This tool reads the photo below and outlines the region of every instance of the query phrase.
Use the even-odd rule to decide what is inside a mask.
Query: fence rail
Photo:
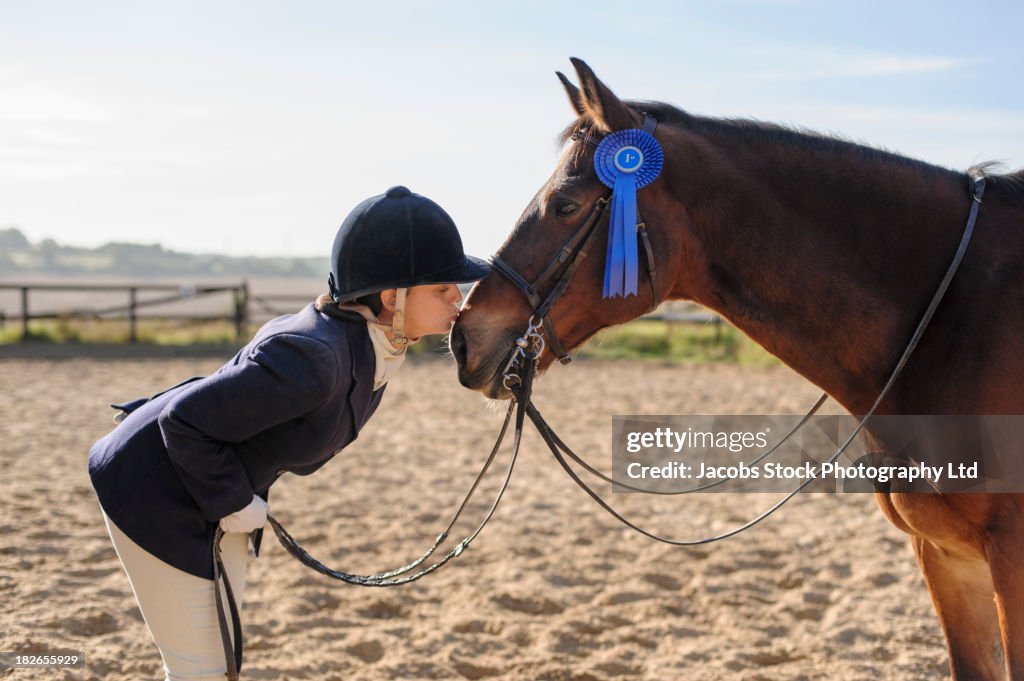
[[[21,323],[21,340],[30,339],[30,322],[36,320],[77,319],[93,320],[128,321],[130,342],[138,342],[138,323],[140,319],[159,321],[206,322],[226,320],[234,323],[237,341],[244,341],[254,309],[264,315],[276,316],[294,310],[294,304],[306,304],[312,299],[309,294],[252,294],[247,280],[236,284],[195,285],[187,284],[94,284],[0,283],[0,291],[15,291],[20,293],[20,314],[13,316],[0,308],[0,331],[9,323]],[[127,299],[125,303],[96,306],[80,306],[32,311],[30,295],[31,291],[116,293],[123,291]],[[139,315],[140,311],[180,302],[224,294],[230,294],[230,312],[223,314],[178,314],[168,313]],[[666,322],[670,328],[676,324],[714,324],[716,339],[720,337],[724,319],[717,314],[699,309],[660,309],[640,319]],[[162,296],[140,299],[140,293],[165,293]]]
[[[138,339],[137,327],[140,309],[147,308],[224,293],[231,293],[232,312],[224,315],[169,314],[145,316],[146,320],[211,321],[228,320],[235,324],[236,338],[240,341],[244,339],[249,318],[249,298],[248,285],[245,281],[234,285],[113,284],[0,284],[0,291],[20,291],[20,315],[12,317],[0,310],[0,330],[10,321],[20,321],[22,329],[21,340],[30,338],[30,322],[34,320],[67,319],[75,318],[96,320],[128,318],[129,326],[129,340],[134,344]],[[32,313],[30,305],[30,292],[34,290],[44,291],[99,292],[125,292],[128,299],[126,304],[98,308],[94,307],[65,308]],[[158,298],[139,300],[139,292],[167,292],[170,294]]]
[[[663,311],[656,311],[643,316],[639,319],[666,322],[668,329],[667,333],[671,334],[672,327],[676,324],[689,324],[712,325],[715,331],[714,340],[717,344],[721,339],[724,320],[720,315],[709,311],[682,311],[667,310]]]

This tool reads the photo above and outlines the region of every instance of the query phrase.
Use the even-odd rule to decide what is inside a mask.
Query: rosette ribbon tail
[[[610,221],[603,294],[605,298],[620,296],[624,297],[637,294],[639,274],[636,229],[637,210],[636,205],[636,184],[635,175],[621,173],[615,178],[610,209]]]

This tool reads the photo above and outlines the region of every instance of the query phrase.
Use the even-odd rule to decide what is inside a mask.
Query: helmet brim
[[[462,264],[457,268],[418,278],[416,282],[408,285],[412,286],[425,284],[462,283],[474,282],[486,277],[493,267],[488,262],[470,255],[466,255]]]
[[[490,272],[492,268],[490,263],[474,256],[465,255],[462,263],[455,267],[447,268],[437,272],[408,279],[389,282],[346,293],[341,296],[335,294],[335,300],[341,301],[355,299],[367,294],[394,288],[408,288],[421,285],[451,283],[456,284],[474,282],[486,277]]]

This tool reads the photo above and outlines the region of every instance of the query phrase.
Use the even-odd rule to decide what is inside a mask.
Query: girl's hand
[[[220,519],[219,524],[221,529],[226,533],[248,533],[261,528],[266,524],[268,512],[268,503],[254,494],[252,501],[244,508]]]

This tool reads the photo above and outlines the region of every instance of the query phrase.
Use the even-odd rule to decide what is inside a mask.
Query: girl
[[[155,396],[118,405],[117,427],[91,447],[88,468],[110,536],[162,658],[167,681],[182,679],[224,679],[226,663],[215,610],[212,541],[217,525],[226,533],[220,543],[225,572],[241,607],[250,533],[254,556],[258,555],[270,487],[282,473],[311,474],[352,441],[377,408],[387,382],[404,359],[406,347],[424,335],[448,332],[458,313],[461,294],[456,284],[480,280],[491,266],[464,253],[458,230],[446,212],[433,202],[400,186],[360,203],[342,223],[334,243],[329,292],[299,312],[271,320],[229,361],[209,377],[194,377]]]

